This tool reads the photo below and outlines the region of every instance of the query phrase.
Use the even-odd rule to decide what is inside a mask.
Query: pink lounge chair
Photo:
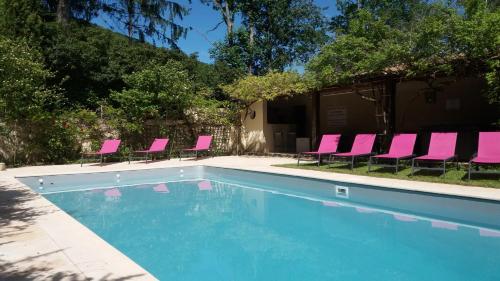
[[[329,161],[330,164],[335,158],[350,158],[351,166],[351,170],[353,169],[354,163],[356,157],[364,157],[372,155],[372,151],[376,136],[376,134],[357,134],[354,141],[350,152],[331,154]]]
[[[469,181],[471,177],[471,173],[499,173],[496,171],[479,171],[479,165],[496,165],[500,164],[500,132],[479,132],[479,138],[478,149],[477,153],[473,155],[472,159],[469,162],[468,177]],[[474,163],[478,169],[475,171],[473,171],[473,167]]]
[[[317,151],[305,152],[299,153],[298,156],[298,160],[297,165],[301,164],[300,163],[301,156],[306,155],[317,155],[318,161],[318,167],[320,164],[322,155],[328,155],[328,156],[334,153],[336,153],[338,145],[340,138],[341,134],[335,134],[333,135],[323,135],[319,146]]]
[[[81,162],[81,166],[83,166],[83,163],[85,156],[95,156],[94,160],[95,159],[100,158],[100,163],[103,163],[103,160],[104,156],[113,154],[117,153],[121,140],[117,139],[113,139],[111,140],[105,140],[102,145],[100,150],[97,152],[82,153]]]
[[[395,167],[395,172],[397,173],[399,168],[399,164],[400,160],[406,159],[414,157],[413,152],[417,134],[395,134],[392,140],[390,148],[388,153],[374,156],[370,157],[368,165],[368,172],[372,171],[371,170],[371,166],[374,165],[382,167]],[[395,160],[395,165],[383,164],[373,163],[373,159],[377,159]]]
[[[195,147],[186,149],[183,149],[179,154],[179,160],[181,160],[183,151],[184,152],[190,152],[195,154],[195,158],[197,159],[200,152],[205,152],[210,153],[211,151],[212,136],[210,135],[206,135],[202,136],[198,136],[197,142]]]
[[[148,150],[140,150],[132,152],[129,156],[129,165],[135,153],[136,154],[144,155],[139,158],[141,159],[145,158],[146,163],[147,165],[148,160],[148,156],[151,154],[157,154],[165,152],[165,150],[168,144],[169,140],[168,138],[164,139],[155,139]]]
[[[446,162],[451,160],[456,159],[455,148],[456,147],[457,133],[453,132],[454,133],[432,133],[431,136],[428,152],[428,154],[414,158],[412,160],[412,167],[411,174],[413,175],[415,170],[437,170],[442,171],[442,175],[444,176],[446,172]],[[424,167],[418,166],[418,162],[442,162],[443,167]]]

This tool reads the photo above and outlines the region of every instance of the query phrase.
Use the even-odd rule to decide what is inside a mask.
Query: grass
[[[274,165],[280,167],[330,172],[368,176],[399,179],[406,180],[431,182],[462,185],[467,186],[478,186],[494,188],[500,188],[500,174],[473,174],[470,181],[467,180],[467,171],[465,165],[460,165],[459,169],[450,165],[446,174],[443,178],[440,171],[421,171],[415,172],[413,176],[411,176],[411,167],[401,168],[399,172],[396,175],[393,168],[388,168],[372,166],[372,171],[368,173],[367,163],[360,162],[356,164],[353,170],[350,170],[350,165],[343,163],[333,163],[330,168],[328,164],[323,164],[318,167],[316,162],[312,163],[305,163],[298,166],[295,164],[290,164]]]

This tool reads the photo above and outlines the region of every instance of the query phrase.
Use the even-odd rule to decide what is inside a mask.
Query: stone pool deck
[[[452,185],[370,177],[318,171],[292,169],[272,166],[278,164],[295,163],[294,159],[287,158],[267,157],[228,156],[203,159],[196,161],[186,159],[182,161],[176,159],[154,162],[146,164],[142,162],[104,164],[66,165],[23,167],[0,172],[0,280],[156,280],[152,275],[47,200],[19,182],[14,178],[21,176],[114,171],[201,165],[276,173],[355,183],[374,185],[400,189],[496,200],[500,200],[500,189]]]

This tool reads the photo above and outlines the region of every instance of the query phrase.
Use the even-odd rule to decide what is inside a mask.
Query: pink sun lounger
[[[184,153],[193,153],[195,154],[195,158],[197,159],[200,152],[204,152],[211,153],[212,136],[210,135],[201,135],[203,136],[198,136],[197,142],[195,146],[196,147],[184,149],[179,153],[179,160],[181,160],[183,152]]]
[[[165,150],[168,144],[169,140],[168,138],[162,139],[158,139],[158,138],[154,140],[149,149],[145,150],[140,150],[132,152],[129,156],[129,165],[133,157],[134,159],[134,154],[137,155],[143,155],[139,158],[141,159],[145,159],[147,165],[149,155],[155,154],[159,154],[165,152]]]
[[[400,160],[402,160],[414,157],[413,152],[416,140],[417,134],[397,134],[393,137],[390,148],[388,153],[374,156],[370,157],[368,165],[368,172],[372,171],[371,170],[371,166],[374,165],[382,167],[395,167],[395,172],[397,173],[399,168],[399,164]],[[384,164],[374,163],[373,162],[374,159],[378,159],[395,160],[395,165]]]
[[[500,164],[500,132],[479,132],[479,140],[477,153],[475,154],[469,162],[468,179],[470,180],[472,173],[500,173],[497,171],[488,171],[484,170],[480,171],[479,168],[480,165],[496,165]],[[476,170],[473,169],[473,165],[476,165]]]
[[[317,151],[305,152],[299,153],[297,158],[298,158],[297,166],[298,164],[299,166],[300,162],[301,156],[306,155],[310,155],[312,156],[317,155],[318,165],[319,166],[321,161],[321,157],[324,155],[328,155],[329,156],[337,152],[337,149],[341,134],[334,134],[332,135],[323,135],[319,146]]]
[[[425,155],[417,157],[412,159],[412,167],[411,174],[413,175],[415,170],[437,170],[442,171],[442,175],[444,176],[446,172],[446,163],[451,160],[456,159],[455,149],[456,147],[457,135],[456,131],[451,133],[432,133],[428,150],[428,153]],[[442,167],[427,167],[417,166],[421,162],[442,162]]]
[[[350,152],[331,154],[330,156],[329,163],[331,164],[335,158],[345,158],[350,159],[351,165],[351,170],[353,169],[355,158],[360,157],[366,157],[372,155],[373,146],[376,138],[376,134],[357,134],[354,141]]]
[[[102,145],[100,150],[97,152],[82,153],[81,162],[81,166],[83,166],[83,162],[85,158],[85,156],[94,156],[94,159],[100,158],[100,163],[103,163],[103,158],[107,155],[111,155],[117,153],[121,140],[117,139],[112,139],[110,140],[105,140]]]

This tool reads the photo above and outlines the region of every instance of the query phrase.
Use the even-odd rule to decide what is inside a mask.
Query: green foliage
[[[349,35],[342,35],[333,43],[325,46],[318,55],[309,62],[307,68],[315,77],[320,85],[319,87],[343,83],[355,83],[357,79],[371,73],[380,73],[389,65],[395,64],[395,58],[402,50],[390,40],[386,40],[379,42],[373,42],[366,38]],[[387,47],[383,49],[382,45]]]
[[[71,23],[69,29],[64,29],[56,25],[51,25],[49,36],[44,42],[43,50],[48,66],[56,74],[51,83],[60,83],[68,100],[71,100],[73,105],[95,108],[98,100],[105,99],[111,91],[118,91],[125,87],[124,75],[142,70],[145,66],[153,62],[163,64],[170,60],[177,60],[187,67],[191,77],[195,80],[197,84],[203,85],[210,81],[207,76],[213,67],[201,63],[194,57],[187,56],[178,51],[159,48],[143,43],[136,42],[130,43],[126,37],[89,25]]]
[[[488,86],[487,97],[490,103],[495,104],[500,104],[500,59],[498,58],[490,60],[488,64],[489,70],[485,75]]]
[[[208,98],[202,94],[194,96],[193,100],[191,100],[190,109],[187,113],[186,120],[187,118],[188,123],[195,124],[206,124],[220,126],[229,126],[233,125],[237,121],[237,117],[238,109],[235,103],[228,101],[220,101]]]
[[[249,47],[249,33],[245,28],[241,27],[236,30],[230,39],[226,37],[224,41],[215,42],[212,49],[210,49],[210,54],[218,66],[227,68],[229,71],[229,81],[233,81],[245,75],[248,71],[248,66],[253,64],[253,49]]]
[[[269,72],[267,75],[259,76],[249,75],[223,87],[224,91],[228,93],[230,97],[238,100],[246,106],[253,104],[254,102],[267,100],[269,101],[279,97],[291,96],[308,92],[308,87],[299,74],[295,72]]]
[[[22,37],[31,41],[39,40],[43,33],[43,20],[41,14],[42,9],[41,2],[37,0],[18,0],[14,1],[8,0],[0,0],[0,30],[3,35],[13,38],[18,37]]]
[[[26,43],[19,42],[2,37],[0,37],[0,80],[2,87],[0,87],[0,115],[2,120],[6,122],[27,118],[36,114],[50,109],[60,101],[59,97],[45,86],[45,81],[52,74],[44,68],[41,55],[35,50],[28,47]]]
[[[195,90],[196,84],[183,64],[176,61],[171,60],[163,64],[153,63],[144,69],[124,77],[127,87],[121,91],[115,91],[111,93],[109,104],[104,108],[109,120],[109,125],[118,131],[125,141],[131,143],[141,143],[146,123],[156,127],[158,131],[163,131],[170,121],[181,121],[226,125],[230,123],[231,114],[230,105],[209,98],[210,90],[204,92]]]
[[[35,163],[39,162],[60,163],[77,157],[80,128],[77,124],[82,122],[82,115],[78,112],[72,113],[64,111],[61,107],[64,98],[54,89],[49,89],[46,85],[47,79],[53,75],[44,68],[42,57],[37,51],[32,49],[24,42],[19,42],[6,38],[0,37],[0,86],[0,143],[2,143],[2,156],[3,160],[10,163]]]
[[[232,78],[232,70],[220,64],[210,65],[199,62],[196,55],[187,56],[178,50],[159,48],[89,24],[89,20],[102,12],[112,13],[111,9],[103,11],[104,2],[95,0],[77,1],[68,0],[71,10],[69,15],[81,21],[70,20],[66,25],[54,23],[58,0],[37,1],[33,0],[8,1],[0,0],[0,81],[0,158],[10,163],[61,163],[77,159],[83,142],[100,143],[104,135],[117,134],[127,143],[136,146],[150,141],[150,135],[168,135],[165,128],[175,122],[204,122],[213,125],[229,125],[234,115],[231,104],[219,86]],[[145,26],[134,26],[134,37],[142,32],[146,36],[153,35],[158,31],[174,40],[181,34],[168,35],[169,24],[161,24],[162,19],[154,19],[156,25],[151,33],[139,30]],[[136,9],[142,10],[135,23],[142,25],[145,9],[153,17],[157,8],[164,12],[171,7],[152,7],[155,1],[149,1]],[[164,19],[169,19],[169,15],[163,13]]]
[[[124,80],[129,88],[119,92],[112,92],[111,96],[111,100],[117,103],[119,107],[125,114],[136,117],[142,115],[139,119],[143,120],[149,118],[166,118],[167,116],[178,119],[182,117],[184,110],[187,106],[193,95],[193,86],[188,73],[179,62],[169,61],[163,65],[153,64],[141,71],[125,76]]]
[[[217,42],[211,51],[212,56],[216,62],[223,63],[236,70],[236,75],[243,73],[250,73],[258,75],[264,74],[270,71],[282,71],[296,63],[306,62],[317,50],[321,44],[325,42],[326,38],[324,31],[324,20],[320,8],[315,5],[312,0],[261,0],[257,1],[237,1],[236,7],[243,19],[243,25],[233,33],[228,34],[224,41]]]
[[[340,0],[335,2],[339,13],[339,14],[333,17],[330,24],[330,30],[338,35],[349,33],[351,32],[353,21],[360,17],[360,13],[364,13],[367,12],[383,24],[396,28],[405,28],[406,24],[415,20],[419,17],[422,11],[426,9],[428,2],[418,0],[414,1],[380,0],[359,0],[355,1],[351,0]],[[374,32],[373,36],[378,36]]]
[[[309,62],[307,68],[311,76],[316,78],[320,87],[336,84],[349,84],[358,82],[362,78],[387,74],[396,74],[407,77],[426,77],[433,78],[439,75],[465,74],[470,73],[485,74],[490,86],[490,96],[498,96],[495,86],[498,80],[496,73],[498,66],[495,62],[499,56],[500,11],[484,9],[468,15],[461,14],[456,8],[442,4],[419,1],[404,3],[397,1],[362,1],[359,8],[353,8],[354,2],[341,2],[343,14],[333,20],[337,37],[331,43],[324,46],[317,56]],[[407,9],[408,5],[415,9]]]

